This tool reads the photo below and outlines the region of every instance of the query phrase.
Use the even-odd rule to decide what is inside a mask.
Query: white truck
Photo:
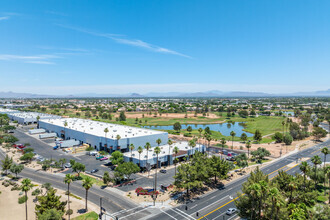
[[[73,147],[74,146],[80,145],[80,142],[75,140],[66,140],[62,141],[56,141],[56,146],[60,147],[61,148]]]

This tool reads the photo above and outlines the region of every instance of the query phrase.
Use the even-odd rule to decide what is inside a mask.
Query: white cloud
[[[178,52],[176,51],[165,48],[145,42],[141,40],[137,39],[129,39],[125,37],[125,35],[114,34],[108,33],[104,33],[96,32],[80,28],[69,26],[68,25],[56,24],[58,26],[69,29],[96,36],[108,38],[120,44],[131,45],[129,46],[137,47],[149,50],[155,52],[159,53],[170,54],[192,59],[190,58],[193,58],[189,56]]]
[[[7,16],[2,16],[1,18],[0,16],[0,21],[5,20],[7,20],[11,17]]]
[[[0,54],[0,60],[7,61],[17,61],[26,63],[43,64],[54,64],[54,62],[51,62],[51,60],[56,58],[60,58],[59,56],[51,55],[43,54],[45,55],[32,55],[28,56],[20,55],[4,54]]]

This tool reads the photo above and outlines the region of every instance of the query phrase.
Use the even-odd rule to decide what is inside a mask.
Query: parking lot
[[[98,169],[99,171],[93,175],[102,177],[105,171],[108,171],[112,177],[113,171],[108,167],[104,165],[110,162],[109,160],[102,161],[98,160],[97,161],[95,156],[90,156],[83,152],[76,154],[72,154],[66,153],[60,150],[53,150],[54,138],[41,140],[32,136],[27,134],[28,130],[37,127],[34,125],[30,125],[28,126],[21,126],[14,131],[13,135],[17,137],[20,141],[16,143],[22,144],[29,143],[36,153],[40,155],[46,159],[53,159],[58,160],[64,157],[68,163],[71,158],[79,162],[84,164],[86,168],[86,172],[90,172],[94,169]],[[153,188],[154,180],[154,174],[149,176],[149,178],[144,175],[138,173],[131,176],[132,179],[136,180],[134,183],[123,185],[116,187],[120,190],[125,191],[129,191],[134,190],[138,187],[149,188]],[[158,169],[157,188],[159,189],[161,185],[168,185],[174,182],[173,175],[174,177],[174,168],[170,168],[172,169],[167,169],[167,173],[160,173]],[[73,173],[71,168],[63,172],[66,173]]]

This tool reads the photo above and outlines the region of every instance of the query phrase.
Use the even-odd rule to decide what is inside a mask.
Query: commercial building
[[[161,151],[158,156],[158,167],[164,166],[165,165],[169,165],[173,164],[174,159],[178,157],[178,160],[183,160],[184,157],[195,154],[198,151],[203,153],[206,152],[206,148],[204,145],[198,144],[193,148],[191,148],[188,144],[188,142],[182,141],[183,142],[178,142],[174,143],[170,146],[166,144],[167,145],[163,145],[159,146],[161,150]],[[145,148],[140,155],[137,150],[130,152],[128,152],[124,153],[124,161],[127,162],[131,161],[136,164],[140,164],[140,167],[145,168],[149,166],[151,167],[155,167],[157,162],[157,156],[155,152],[154,153],[155,146],[148,151]],[[177,155],[174,152],[174,147],[178,147],[179,151]]]
[[[166,132],[152,130],[141,128],[127,126],[107,123],[97,121],[74,118],[64,118],[60,119],[43,119],[39,120],[39,128],[42,128],[49,132],[55,132],[60,137],[64,139],[73,139],[78,140],[82,143],[88,144],[98,150],[104,150],[110,152],[117,150],[124,152],[129,151],[129,145],[133,144],[136,148],[139,146],[144,146],[148,141],[153,146],[157,146],[156,140],[160,139],[163,143],[167,143],[168,139],[168,133]],[[105,132],[107,128],[108,132]]]
[[[20,124],[26,124],[24,125],[31,124],[35,124],[38,122],[38,118],[39,120],[44,119],[58,119],[62,117],[60,116],[54,115],[41,113],[35,112],[21,112],[17,113],[7,113],[8,117],[13,121],[17,121]]]
[[[19,113],[20,111],[12,109],[5,108],[1,108],[0,106],[0,114],[6,114]]]

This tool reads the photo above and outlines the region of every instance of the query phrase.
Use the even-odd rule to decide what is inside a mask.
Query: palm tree
[[[168,158],[167,166],[170,165],[170,150],[171,146],[173,143],[171,139],[169,139],[167,143],[169,145],[169,149]]]
[[[107,128],[104,129],[105,137],[105,144],[107,144],[107,142],[106,138],[107,134],[109,131],[109,129]]]
[[[64,121],[64,129],[65,127],[64,134],[64,139],[66,139],[66,128],[68,125],[67,121]]]
[[[198,129],[199,135],[201,138],[201,134],[203,131],[203,129],[201,128]]]
[[[21,187],[21,189],[25,194],[26,201],[25,202],[26,219],[27,220],[28,218],[27,205],[27,201],[28,197],[27,196],[27,192],[31,190],[33,186],[33,184],[32,184],[30,179],[26,178],[27,179],[23,179]]]
[[[233,140],[236,134],[234,131],[231,131],[230,134],[232,137],[232,150],[233,148]]]
[[[139,154],[139,165],[141,168],[140,159],[141,154],[143,151],[143,149],[140,145],[137,150]]]
[[[39,123],[40,117],[39,114],[36,118],[37,122],[37,128],[39,128]]]
[[[225,138],[222,138],[220,142],[222,147],[222,155],[223,154],[225,143],[226,145],[226,141]],[[221,159],[222,157],[222,156],[221,154]]]
[[[271,214],[271,218],[269,219],[277,219],[278,213],[278,209],[275,207],[279,206],[279,198],[280,194],[278,189],[275,187],[274,187],[269,190],[269,195],[271,199],[272,203]],[[275,213],[275,218],[273,218],[273,217]]]
[[[117,142],[117,149],[119,146],[119,141],[121,138],[121,136],[119,135],[116,136]]]
[[[209,153],[210,149],[209,150],[210,146],[210,143],[212,139],[210,135],[208,135],[207,134],[206,139],[208,143],[208,155],[209,157]]]
[[[70,220],[70,213],[71,215],[70,210],[70,185],[74,179],[74,176],[71,174],[66,174],[65,178],[64,179],[64,184],[65,182],[68,186],[68,208],[69,220]]]
[[[189,154],[189,161],[193,151],[193,149],[196,145],[194,138],[192,141],[191,139],[188,143],[188,144],[191,148],[191,154]]]
[[[324,149],[323,147],[321,151],[324,155],[324,164],[323,168],[325,169],[326,159],[327,154],[329,154],[329,149],[326,147],[324,147]]]
[[[248,150],[248,160],[249,158],[249,154],[251,146],[251,141],[250,140],[246,143],[246,147]]]
[[[160,147],[155,147],[154,152],[155,154],[156,152],[157,157],[156,162],[157,160],[156,166],[155,179],[155,183],[154,192],[158,191],[157,190],[157,177],[158,163],[158,156],[161,151]],[[154,206],[155,204],[155,198],[154,200]]]
[[[156,142],[158,145],[159,147],[161,143],[162,142],[160,138],[156,140]]]
[[[285,121],[282,121],[283,131],[283,138],[284,136],[284,131],[285,125]]]
[[[300,166],[301,167],[299,167],[301,171],[302,171],[304,175],[303,174],[304,178],[304,190],[306,187],[306,173],[308,172],[309,168],[309,166],[307,162],[305,161],[303,161]]]
[[[144,147],[147,151],[147,155],[146,166],[148,163],[148,154],[149,150],[151,147],[150,143],[148,141]],[[150,174],[150,169],[148,169],[148,178]]]
[[[82,186],[84,187],[86,191],[85,206],[85,210],[87,213],[88,209],[87,206],[88,190],[92,187],[93,183],[93,179],[91,177],[87,176],[83,179],[83,181]]]
[[[316,178],[317,170],[317,165],[322,163],[321,160],[321,159],[318,155],[314,155],[316,156],[313,156],[311,160],[314,165],[314,170],[315,174],[314,178],[315,176],[315,189],[317,185],[317,176]]]
[[[133,159],[132,155],[133,151],[135,148],[134,144],[130,144],[130,147],[129,148],[131,152],[131,161],[133,161]]]
[[[288,202],[289,205],[292,201],[293,193],[293,192],[296,188],[296,184],[293,180],[292,182],[290,182],[288,186],[290,190],[289,204]]]
[[[179,149],[176,145],[176,147],[174,147],[173,152],[175,155],[174,163],[175,165],[175,176],[176,174],[176,161],[177,157],[176,159],[178,152],[179,154]]]

